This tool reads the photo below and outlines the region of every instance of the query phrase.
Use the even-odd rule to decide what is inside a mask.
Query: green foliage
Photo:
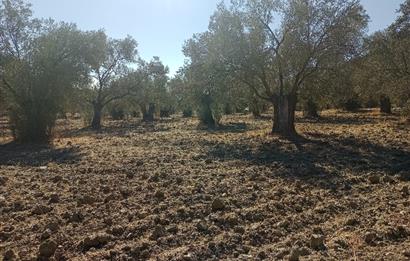
[[[128,36],[123,39],[111,39],[102,30],[87,32],[87,42],[90,48],[89,54],[90,58],[89,65],[90,75],[93,79],[90,85],[84,87],[91,90],[88,100],[91,104],[93,108],[94,114],[91,124],[93,129],[101,129],[101,119],[103,115],[103,109],[109,104],[115,101],[120,100],[131,94],[131,89],[137,88],[138,81],[132,84],[127,76],[130,73],[129,64],[136,62],[137,50],[137,43],[132,37]]]
[[[0,10],[1,15],[0,24],[2,35],[0,42],[1,55],[6,58],[1,65],[1,74],[2,86],[9,109],[12,129],[15,139],[22,142],[47,142],[51,138],[57,115],[62,109],[68,90],[84,82],[87,70],[84,52],[86,48],[83,44],[84,35],[74,25],[61,23],[57,24],[51,21],[40,22],[31,18],[30,6],[19,0],[13,1],[3,1]]]
[[[311,1],[293,0],[289,1],[251,0],[233,1],[229,8],[221,4],[211,19],[208,31],[204,33],[196,35],[185,44],[184,51],[185,55],[190,58],[189,67],[193,76],[192,88],[199,91],[197,96],[201,97],[204,93],[212,97],[214,102],[218,104],[219,92],[226,99],[230,97],[227,90],[239,86],[248,88],[252,93],[260,98],[272,103],[283,113],[275,113],[276,126],[280,126],[283,122],[289,130],[294,129],[293,119],[296,97],[304,88],[306,80],[324,75],[329,68],[333,68],[355,56],[367,24],[368,19],[359,1],[354,0],[346,1]],[[291,103],[282,103],[289,108],[279,106],[280,101],[291,97]],[[240,85],[234,84],[240,81]]]

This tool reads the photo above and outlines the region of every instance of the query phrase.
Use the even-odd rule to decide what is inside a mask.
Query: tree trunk
[[[97,130],[101,129],[101,125],[102,109],[103,106],[101,104],[95,103],[93,107],[94,112],[92,121],[91,125],[92,129]]]
[[[316,103],[311,99],[310,99],[305,103],[304,108],[304,117],[311,118],[318,118],[319,116]]]
[[[288,137],[296,135],[295,125],[294,120],[295,122],[295,114],[297,97],[293,94],[287,95],[275,96],[273,100],[274,110],[274,121],[272,131],[272,133],[277,134]]]
[[[155,108],[155,104],[151,103],[150,103],[147,111],[146,105],[143,105],[141,109],[142,109],[143,119],[144,122],[153,122],[154,120]]]
[[[391,102],[389,97],[384,95],[383,94],[380,98],[380,109],[381,113],[391,114],[392,113],[391,106]]]
[[[257,98],[253,98],[251,104],[251,109],[252,113],[255,118],[260,118],[261,114],[261,109],[258,103],[258,102]]]

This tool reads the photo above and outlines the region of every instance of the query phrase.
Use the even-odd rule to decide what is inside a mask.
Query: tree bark
[[[260,118],[261,114],[261,109],[258,103],[258,102],[257,98],[253,98],[251,104],[251,109],[252,113],[255,118]]]
[[[92,121],[91,125],[92,129],[96,130],[100,130],[101,129],[101,125],[102,109],[103,106],[101,104],[97,103],[96,102],[93,106],[93,108],[94,112]]]
[[[294,94],[287,95],[278,95],[273,98],[274,111],[274,115],[272,133],[277,134],[288,137],[294,136],[296,135],[295,124],[295,115],[297,96]]]
[[[304,108],[304,117],[311,118],[318,118],[319,116],[316,103],[311,99],[310,99],[305,103]]]
[[[380,98],[380,109],[381,113],[391,114],[392,113],[391,104],[390,98],[388,96],[382,95]]]
[[[148,109],[147,111],[146,105],[141,106],[141,108],[143,116],[143,121],[146,122],[153,122],[154,120],[155,108],[155,104],[151,103],[148,105]]]

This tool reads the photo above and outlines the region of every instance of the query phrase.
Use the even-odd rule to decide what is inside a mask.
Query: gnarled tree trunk
[[[311,99],[307,99],[309,100],[305,103],[303,112],[304,116],[304,117],[311,118],[317,118],[319,117],[317,104]]]
[[[141,106],[142,113],[143,115],[143,119],[141,119],[145,122],[153,122],[154,120],[155,109],[155,105],[154,103],[150,103],[148,106],[148,110],[145,104]]]
[[[391,102],[389,97],[385,95],[382,95],[380,98],[380,109],[381,113],[391,114],[392,112],[391,106]]]
[[[258,103],[257,97],[256,99],[255,96],[252,100],[251,104],[250,108],[251,106],[251,111],[254,117],[257,118],[261,117],[261,109]]]
[[[295,115],[297,96],[294,94],[287,95],[278,95],[274,96],[273,100],[274,110],[274,115],[272,133],[277,134],[288,137],[296,135],[295,125],[294,120],[295,122]]]
[[[101,125],[102,111],[103,106],[99,103],[97,103],[97,102],[93,104],[93,108],[94,112],[91,125],[92,129],[97,130],[101,129]]]

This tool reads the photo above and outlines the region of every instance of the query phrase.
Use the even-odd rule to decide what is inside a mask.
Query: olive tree
[[[328,62],[340,57],[348,61],[356,47],[361,44],[362,35],[366,27],[368,18],[358,0],[291,0],[287,1],[275,0],[240,0],[232,2],[230,8],[220,5],[217,11],[211,19],[208,33],[211,39],[208,45],[216,60],[228,66],[229,71],[254,91],[255,95],[272,103],[274,110],[274,121],[272,132],[288,136],[296,134],[294,123],[295,112],[298,95],[307,79],[316,76],[318,71],[330,66]]]
[[[409,70],[410,58],[410,1],[406,0],[401,6],[397,20],[388,29],[374,33],[374,34],[366,40],[367,51],[366,55],[362,58],[359,69],[356,74],[356,80],[360,91],[368,96],[379,96],[381,112],[387,113],[391,113],[391,99],[397,103],[403,105],[410,101],[410,68]]]
[[[101,129],[101,121],[103,109],[110,103],[123,98],[130,94],[130,90],[122,84],[118,84],[117,80],[130,72],[129,64],[136,62],[137,52],[137,44],[135,40],[129,36],[124,39],[110,39],[101,29],[100,31],[88,32],[88,40],[90,41],[91,47],[90,74],[93,79],[91,84],[92,94],[88,101],[92,104],[93,112],[91,127],[96,130]]]
[[[71,24],[57,24],[51,21],[39,21],[31,18],[31,12],[30,5],[20,0],[3,0],[0,6],[0,51],[2,59],[0,66],[1,87],[9,109],[9,116],[13,133],[15,140],[22,142],[48,142],[51,138],[57,115],[66,97],[67,90],[79,85],[86,79],[87,69],[85,55],[84,34]]]

